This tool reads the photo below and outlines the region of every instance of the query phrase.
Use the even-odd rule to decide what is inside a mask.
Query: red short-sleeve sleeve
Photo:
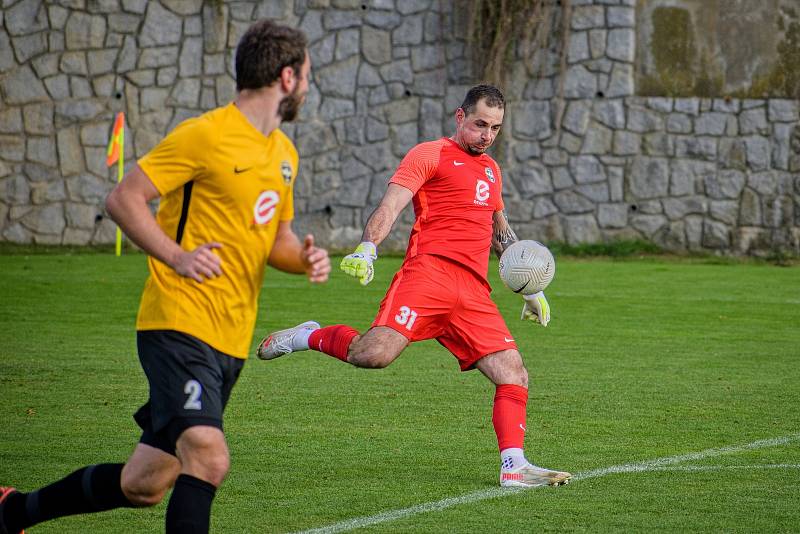
[[[415,193],[419,190],[426,181],[433,176],[438,168],[441,151],[445,141],[441,138],[440,140],[422,143],[417,145],[410,150],[403,159],[389,182],[400,185]]]

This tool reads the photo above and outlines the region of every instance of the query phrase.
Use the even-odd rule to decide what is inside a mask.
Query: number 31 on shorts
[[[395,316],[395,320],[399,325],[404,325],[407,330],[411,330],[416,319],[418,314],[406,306],[402,306],[398,309],[400,313]]]

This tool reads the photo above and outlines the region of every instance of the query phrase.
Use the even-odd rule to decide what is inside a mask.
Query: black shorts
[[[149,381],[149,400],[133,416],[143,432],[140,442],[160,449],[175,456],[175,445],[180,434],[189,427],[201,425],[223,428],[223,413],[232,389],[238,378],[245,361],[216,350],[204,342],[190,335],[170,330],[137,331],[137,343],[140,362]]]

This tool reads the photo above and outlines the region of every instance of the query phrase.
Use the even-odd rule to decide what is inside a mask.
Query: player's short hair
[[[279,78],[283,68],[290,67],[300,76],[302,66],[305,60],[308,41],[304,33],[297,29],[277,24],[269,19],[262,19],[253,24],[241,38],[237,46],[235,59],[236,81],[236,88],[238,92],[244,89],[257,89],[268,86]]]
[[[505,99],[503,93],[495,86],[488,84],[480,84],[471,88],[467,93],[460,107],[467,116],[474,111],[479,101],[484,100],[486,105],[489,107],[505,109]]]

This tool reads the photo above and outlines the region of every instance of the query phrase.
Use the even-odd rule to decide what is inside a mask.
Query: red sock
[[[354,337],[358,335],[357,331],[351,327],[346,325],[333,325],[313,331],[309,337],[309,348],[332,356],[346,362],[349,347]]]
[[[500,451],[509,448],[523,448],[526,420],[526,410],[528,395],[528,389],[521,386],[512,384],[503,384],[497,386],[495,395],[492,420],[497,437]]]

